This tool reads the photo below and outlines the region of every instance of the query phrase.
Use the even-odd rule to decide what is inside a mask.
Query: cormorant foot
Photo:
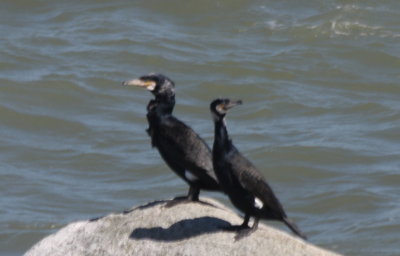
[[[170,208],[182,203],[198,203],[209,206],[215,207],[213,204],[203,201],[196,199],[198,200],[195,200],[191,199],[186,196],[179,196],[181,197],[176,197],[170,201],[166,203],[164,207],[166,208]]]
[[[189,198],[186,196],[176,196],[178,197],[174,197],[172,200],[172,201],[179,200],[186,200]]]
[[[203,201],[199,200],[197,201],[191,201],[193,202],[202,204],[207,206],[216,207],[216,206],[208,202]]]
[[[235,241],[239,241],[239,240],[248,236],[254,232],[256,230],[254,229],[253,229],[249,227],[250,228],[244,228],[238,231],[235,237]]]
[[[230,232],[236,232],[235,239],[235,241],[237,241],[249,235],[255,231],[256,230],[252,228],[247,225],[230,225],[232,226],[227,226],[221,227],[222,230]]]
[[[164,207],[166,208],[170,208],[182,203],[188,203],[193,201],[187,200],[189,199],[185,196],[181,197],[176,197],[168,202],[166,203]]]

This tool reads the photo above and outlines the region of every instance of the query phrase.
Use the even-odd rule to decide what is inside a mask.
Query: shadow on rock
[[[158,201],[154,201],[141,206],[136,207],[132,209],[126,210],[124,210],[123,214],[128,214],[136,210],[142,210],[144,209],[153,207],[160,204],[164,204],[170,201],[171,200],[156,200]]]
[[[174,224],[167,228],[158,227],[150,228],[137,228],[130,234],[130,238],[139,240],[142,239],[147,239],[165,241],[175,241],[179,240],[186,239],[208,233],[216,232],[221,231],[221,226],[228,226],[231,224],[229,222],[213,217],[202,217],[198,218],[182,220]]]

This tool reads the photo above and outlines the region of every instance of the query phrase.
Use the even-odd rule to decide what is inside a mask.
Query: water
[[[209,102],[219,96],[243,99],[245,104],[231,111],[228,117],[228,127],[235,144],[266,176],[289,214],[308,235],[311,242],[347,255],[399,255],[400,213],[400,84],[400,28],[398,14],[400,3],[396,1],[326,1],[322,0],[304,1],[159,1],[155,0],[137,1],[17,1],[5,0],[0,2],[0,133],[0,217],[0,255],[21,255],[36,242],[72,221],[82,220],[115,212],[149,201],[186,193],[188,187],[163,164],[156,150],[152,150],[146,133],[145,106],[151,97],[147,91],[119,86],[122,80],[134,78],[152,71],[162,72],[173,79],[177,86],[176,116],[188,123],[211,144],[213,139],[213,128],[208,108]],[[228,203],[227,199],[218,193],[202,193]],[[285,228],[278,223],[267,222],[279,228]]]

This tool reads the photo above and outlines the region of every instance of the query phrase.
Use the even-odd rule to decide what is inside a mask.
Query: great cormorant
[[[147,117],[149,125],[147,131],[151,139],[152,146],[157,148],[160,154],[169,167],[180,177],[189,184],[189,191],[187,196],[183,198],[192,201],[199,201],[199,194],[201,189],[216,191],[221,189],[217,181],[212,164],[212,154],[210,149],[203,139],[197,134],[187,125],[173,116],[172,112],[175,104],[174,82],[162,74],[152,73],[136,79],[124,82],[123,85],[132,85],[147,88],[155,97],[155,99],[150,100],[147,106]]]
[[[295,234],[304,239],[307,238],[292,221],[287,216],[281,204],[261,173],[256,169],[252,163],[241,154],[233,144],[228,134],[225,122],[225,115],[230,108],[242,103],[241,101],[234,101],[227,99],[216,99],[211,103],[210,108],[214,121],[215,127],[215,134],[213,148],[213,166],[220,184],[224,191],[229,197],[233,205],[241,211],[245,213],[244,222],[238,226],[232,226],[226,229],[238,231],[235,239],[239,239],[250,234],[256,230],[260,219],[276,220],[284,222]],[[250,217],[254,217],[254,223],[251,229],[248,225]]]

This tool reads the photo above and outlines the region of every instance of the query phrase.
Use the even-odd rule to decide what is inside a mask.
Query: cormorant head
[[[226,98],[224,99],[219,98],[214,100],[213,100],[210,105],[210,110],[214,119],[215,120],[219,120],[224,118],[228,110],[234,107],[234,106],[242,104],[242,101],[240,100],[231,100]]]
[[[174,90],[174,82],[167,77],[161,74],[157,73],[150,73],[150,74],[142,76],[141,77],[137,79],[129,80],[123,82],[123,85],[131,85],[145,88],[153,93],[156,97],[159,96],[169,96],[173,97],[175,95]]]

